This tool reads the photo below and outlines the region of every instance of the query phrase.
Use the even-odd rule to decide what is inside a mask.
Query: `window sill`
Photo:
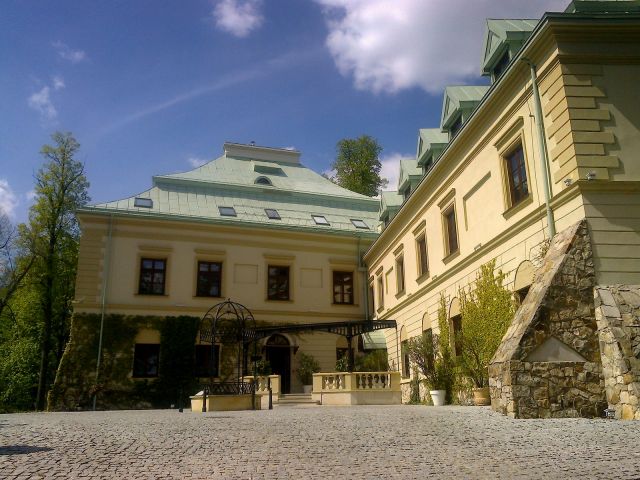
[[[458,257],[460,255],[460,251],[459,249],[452,253],[451,253],[444,258],[442,259],[443,263],[446,264],[450,262],[454,259]]]
[[[347,306],[351,307],[354,306],[358,306],[358,304],[352,303],[345,303],[333,302],[332,305],[335,306]]]
[[[507,220],[514,216],[517,213],[529,205],[533,204],[533,198],[530,193],[526,198],[522,200],[518,203],[508,208],[502,215]]]
[[[425,281],[429,278],[429,273],[428,271],[426,272],[418,277],[417,276],[416,282],[419,284],[423,283]]]
[[[270,302],[287,303],[293,303],[293,300],[291,299],[282,299],[269,298],[265,299],[266,302]]]
[[[396,299],[398,299],[405,295],[406,291],[406,290],[403,289],[403,290],[399,292],[396,294],[395,295]]]
[[[194,295],[193,298],[196,299],[201,299],[218,298],[225,298],[221,295]]]
[[[384,306],[380,306],[382,307],[378,307],[376,310],[377,313],[381,313],[384,309]]]
[[[164,294],[145,293],[140,293],[138,292],[134,294],[134,296],[153,297],[163,297],[168,298],[169,296],[168,294],[162,293]]]

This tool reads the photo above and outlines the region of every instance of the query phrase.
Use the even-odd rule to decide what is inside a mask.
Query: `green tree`
[[[501,271],[495,271],[495,259],[486,264],[482,265],[477,275],[474,287],[460,292],[462,324],[461,338],[457,340],[462,347],[459,363],[462,373],[472,381],[475,387],[488,387],[488,366],[510,324],[515,312],[515,304],[512,293],[503,286],[505,276]]]
[[[379,158],[382,148],[374,137],[364,135],[354,139],[341,139],[337,145],[337,156],[331,167],[335,170],[335,176],[330,179],[339,185],[354,192],[369,196],[376,196],[379,192],[389,181],[380,177],[381,164]]]
[[[35,257],[33,268],[35,272],[33,287],[37,292],[41,329],[39,337],[40,360],[36,398],[36,409],[43,409],[49,382],[61,357],[68,335],[74,291],[79,235],[79,228],[75,215],[76,209],[87,203],[89,199],[87,191],[89,184],[84,174],[84,165],[74,158],[81,146],[70,133],[55,132],[52,136],[54,145],[46,145],[40,150],[46,162],[35,176],[35,202],[29,213],[29,223],[20,227],[20,235],[23,246]]]
[[[0,211],[0,319],[2,319],[6,309],[9,308],[9,302],[24,282],[25,278],[34,262],[34,257],[25,253],[19,249],[16,241],[17,237],[17,230],[8,217],[4,212]]]

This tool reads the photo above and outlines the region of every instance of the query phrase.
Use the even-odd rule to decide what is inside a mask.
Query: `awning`
[[[375,331],[364,333],[362,335],[363,343],[363,347],[365,350],[376,349],[387,349],[386,341],[386,337],[384,331],[380,330],[375,330]]]

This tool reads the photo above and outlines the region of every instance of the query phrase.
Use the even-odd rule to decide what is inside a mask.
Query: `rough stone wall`
[[[610,408],[615,410],[616,419],[640,419],[640,286],[617,286],[598,286],[595,290],[595,313],[598,325],[602,365],[607,401]]]
[[[600,355],[594,309],[593,290],[595,283],[595,271],[587,225],[584,220],[555,235],[528,295],[518,310],[489,367],[492,409],[516,418],[572,417],[598,415],[605,408],[604,383],[601,372]],[[530,361],[528,356],[553,337],[586,361]]]

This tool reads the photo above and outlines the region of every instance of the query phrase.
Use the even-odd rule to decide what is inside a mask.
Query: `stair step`
[[[319,405],[320,403],[318,400],[313,400],[311,395],[299,394],[286,394],[281,396],[278,402],[278,405],[285,405],[289,406],[298,405]]]

